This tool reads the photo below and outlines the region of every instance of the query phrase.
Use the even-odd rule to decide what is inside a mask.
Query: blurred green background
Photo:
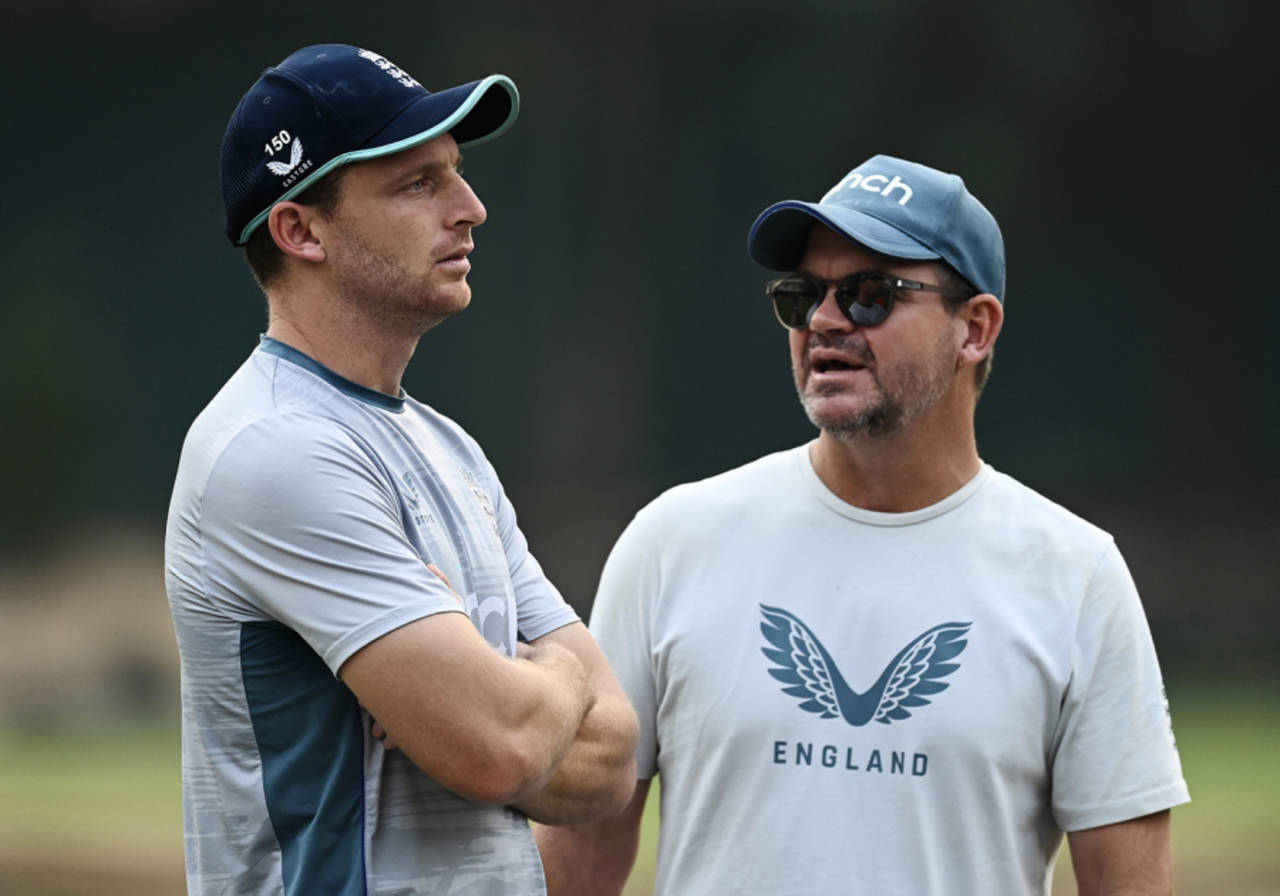
[[[634,511],[661,490],[810,438],[790,384],[784,335],[773,321],[744,241],[754,215],[778,198],[816,198],[860,160],[883,151],[958,172],[1001,221],[1009,256],[1008,320],[977,423],[983,458],[1114,533],[1138,580],[1161,656],[1194,803],[1175,812],[1179,893],[1280,894],[1280,710],[1277,703],[1280,558],[1280,351],[1280,287],[1272,264],[1280,175],[1271,123],[1278,105],[1277,6],[1256,2],[1178,3],[985,0],[976,4],[818,0],[632,4],[239,2],[201,0],[0,1],[0,118],[6,139],[0,175],[0,373],[0,402],[0,891],[18,894],[168,894],[182,891],[175,650],[163,592],[161,542],[169,489],[185,427],[255,344],[265,311],[241,257],[222,237],[217,151],[229,111],[261,70],[304,44],[343,40],[383,52],[433,90],[501,71],[521,88],[521,119],[505,137],[467,153],[467,175],[490,211],[476,238],[471,309],[425,337],[405,380],[409,392],[459,420],[479,439],[503,477],[536,553],[570,600],[586,615],[603,557]]]

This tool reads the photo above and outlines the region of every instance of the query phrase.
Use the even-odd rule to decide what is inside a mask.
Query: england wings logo
[[[269,161],[266,164],[269,170],[276,175],[283,176],[289,174],[301,161],[303,150],[302,144],[300,138],[294,138],[291,145],[291,151],[289,163]]]
[[[764,619],[760,627],[768,645],[761,650],[773,664],[768,673],[783,684],[782,692],[801,700],[800,708],[824,718],[842,717],[848,724],[860,727],[873,720],[885,724],[911,717],[912,711],[931,703],[930,697],[946,689],[949,684],[940,680],[959,669],[959,663],[950,662],[966,648],[964,637],[973,623],[950,622],[933,627],[915,638],[892,659],[873,686],[861,695],[847,685],[830,654],[812,631],[798,617],[785,610],[760,604]]]

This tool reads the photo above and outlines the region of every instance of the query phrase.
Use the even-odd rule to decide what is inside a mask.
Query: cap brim
[[[452,133],[459,146],[475,145],[495,138],[509,128],[518,114],[519,96],[514,83],[504,75],[492,75],[484,79],[423,96],[409,105],[368,142],[376,145],[349,155],[364,158],[396,152],[434,138],[446,132]]]
[[[758,216],[751,229],[748,241],[748,252],[756,262],[769,269],[783,271],[795,270],[802,259],[814,221],[818,221],[849,239],[890,257],[918,260],[941,258],[939,254],[897,228],[859,210],[838,206],[790,200],[773,204]]]
[[[519,93],[513,82],[504,75],[496,74],[474,82],[423,96],[408,105],[386,126],[369,140],[367,147],[337,156],[308,175],[275,200],[243,228],[238,244],[244,244],[252,232],[268,215],[275,204],[295,197],[332,170],[342,165],[396,153],[432,140],[446,133],[452,133],[460,147],[479,145],[502,135],[514,122],[519,112]]]

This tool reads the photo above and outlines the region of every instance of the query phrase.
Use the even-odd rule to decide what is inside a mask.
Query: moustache
[[[806,361],[815,349],[828,349],[838,351],[849,356],[858,363],[867,366],[873,365],[875,358],[874,352],[866,342],[855,335],[841,336],[834,337],[829,335],[811,331],[805,346],[805,355]]]

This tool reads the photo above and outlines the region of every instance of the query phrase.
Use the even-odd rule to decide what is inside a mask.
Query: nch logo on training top
[[[821,198],[821,203],[839,202],[840,198],[836,195],[844,190],[860,189],[873,193],[877,193],[887,198],[895,198],[900,206],[906,206],[914,194],[910,186],[897,175],[890,180],[888,176],[881,174],[866,174],[854,171]],[[894,195],[897,190],[899,195]]]

